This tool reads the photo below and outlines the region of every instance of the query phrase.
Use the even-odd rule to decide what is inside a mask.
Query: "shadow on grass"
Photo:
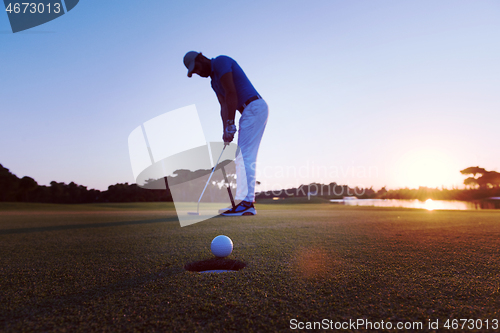
[[[214,258],[206,260],[199,261],[187,264],[184,267],[187,271],[200,272],[212,270],[230,270],[237,271],[246,267],[246,264],[243,262],[235,260],[222,258]]]
[[[183,268],[171,266],[159,271],[116,282],[108,285],[98,286],[78,292],[65,295],[61,295],[41,300],[37,298],[27,301],[28,304],[4,311],[0,315],[0,323],[4,323],[6,327],[21,320],[32,320],[37,317],[42,317],[53,314],[59,315],[69,308],[88,307],[88,303],[108,296],[140,287],[142,285],[164,279],[180,273],[184,272]]]
[[[148,220],[132,221],[106,222],[108,223],[81,224],[70,225],[50,226],[45,227],[23,228],[10,229],[0,230],[0,235],[17,234],[31,233],[49,231],[55,231],[77,229],[86,229],[93,228],[110,227],[145,224],[157,223],[168,222],[178,222],[178,218],[176,216],[171,218],[165,218]]]

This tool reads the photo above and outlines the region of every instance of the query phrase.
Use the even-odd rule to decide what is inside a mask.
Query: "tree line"
[[[465,189],[442,189],[423,187],[416,189],[411,189],[407,188],[391,190],[382,189],[377,193],[377,197],[383,199],[412,199],[425,200],[429,199],[442,200],[478,200],[500,196],[500,173],[493,171],[489,171],[478,166],[466,168],[460,171],[461,174],[469,177],[465,179],[463,183],[466,187]]]
[[[40,185],[32,178],[27,176],[20,178],[13,174],[0,163],[0,201],[7,202],[27,202],[75,204],[80,203],[127,202],[172,202],[173,198],[167,182],[162,179],[149,181],[164,181],[166,189],[145,189],[136,184],[120,183],[110,185],[106,191],[91,189],[73,182],[66,184],[62,182],[51,181],[50,186]],[[385,187],[376,192],[373,188],[352,188],[346,185],[340,185],[334,182],[327,184],[312,183],[308,185],[302,185],[296,188],[291,188],[272,191],[264,191],[256,193],[256,199],[300,197],[309,197],[316,196],[331,199],[336,199],[348,196],[360,198],[401,199],[417,199],[476,200],[500,195],[500,173],[486,170],[478,166],[464,169],[460,171],[463,175],[470,175],[464,181],[465,189],[438,189],[423,187],[416,189],[405,189],[387,190]],[[200,178],[200,174],[207,174],[207,169],[203,173],[199,170],[192,172],[184,170],[179,170],[176,175],[180,178],[192,180]],[[198,187],[202,188],[204,184],[200,182],[197,186],[196,191]],[[230,174],[229,178],[234,182],[234,175]],[[220,181],[216,176],[215,179],[216,183]],[[216,184],[211,184],[215,188]]]
[[[19,178],[0,164],[0,202],[23,202],[56,203],[74,204],[85,203],[122,202],[143,202],[166,201],[172,201],[172,197],[169,190],[153,190],[141,188],[137,184],[119,183],[109,186],[107,191],[102,191],[94,189],[89,189],[85,186],[79,185],[73,182],[66,184],[62,182],[51,181],[50,186],[40,185],[32,178],[27,176]]]

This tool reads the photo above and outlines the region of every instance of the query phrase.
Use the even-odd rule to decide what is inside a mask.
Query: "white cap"
[[[190,77],[191,77],[195,66],[195,58],[198,56],[199,52],[193,51],[189,51],[191,52],[187,52],[184,57],[184,64],[188,70],[188,72],[187,76]]]

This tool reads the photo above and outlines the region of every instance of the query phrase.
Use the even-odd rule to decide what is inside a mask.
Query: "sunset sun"
[[[450,186],[456,183],[459,176],[459,168],[445,152],[429,149],[423,149],[410,151],[404,154],[401,158],[397,167],[397,180],[400,185],[412,188],[417,188],[421,186],[434,188],[444,186]]]

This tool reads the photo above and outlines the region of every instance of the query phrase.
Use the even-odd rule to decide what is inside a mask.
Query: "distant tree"
[[[494,171],[490,171],[485,173],[480,177],[479,176],[478,181],[479,185],[484,187],[486,186],[490,186],[496,188],[500,187],[500,173]]]
[[[473,188],[479,185],[476,178],[472,177],[469,177],[464,180],[464,185],[468,186],[466,187],[471,187]]]
[[[383,187],[379,190],[377,192],[377,197],[382,197],[388,192],[386,188],[386,186]]]
[[[26,176],[19,180],[19,190],[16,197],[17,197],[18,201],[30,201],[30,194],[34,192],[37,189],[38,185],[36,181],[32,178]]]
[[[459,171],[464,175],[472,175],[475,177],[470,177],[464,180],[464,185],[473,187],[478,186],[483,189],[490,187],[498,188],[500,185],[500,173],[493,171],[488,171],[485,169],[478,166],[474,167],[470,167]],[[480,177],[476,177],[477,174]]]
[[[476,174],[483,174],[487,172],[484,168],[481,168],[478,166],[474,167],[469,167],[460,171],[460,172],[465,175],[472,174],[475,178]]]
[[[0,164],[0,201],[16,201],[16,194],[19,188],[19,178],[10,172],[9,169],[5,168]]]
[[[67,203],[66,199],[65,198],[65,184],[63,183],[59,183],[53,180],[50,184],[50,197],[51,197],[50,201],[53,203]]]

